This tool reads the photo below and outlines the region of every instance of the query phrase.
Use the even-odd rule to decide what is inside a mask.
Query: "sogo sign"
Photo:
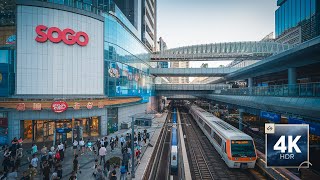
[[[38,42],[43,43],[49,40],[54,43],[58,43],[62,41],[66,44],[69,45],[73,45],[76,43],[81,46],[85,46],[88,44],[89,40],[89,39],[88,35],[84,32],[78,31],[80,32],[75,32],[74,30],[67,28],[63,30],[58,29],[60,28],[54,27],[50,27],[48,30],[48,27],[43,25],[38,25],[36,28],[36,33],[39,35],[34,39]],[[57,37],[53,37],[54,32],[55,33],[57,34]],[[83,39],[83,41],[80,40],[80,37],[84,38]]]

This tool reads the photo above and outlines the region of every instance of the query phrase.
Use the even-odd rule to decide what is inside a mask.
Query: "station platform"
[[[190,167],[187,154],[185,143],[184,136],[183,132],[182,127],[180,116],[179,109],[177,109],[177,121],[179,125],[180,125],[178,129],[179,129],[179,141],[180,147],[181,157],[182,161],[180,161],[180,165],[183,166],[179,169],[183,172],[180,172],[181,176],[184,177],[185,180],[191,180],[191,174]]]
[[[153,119],[152,127],[149,128],[148,131],[150,134],[150,140],[149,144],[153,145],[151,146],[147,146],[143,147],[142,152],[142,156],[140,160],[140,163],[138,164],[137,165],[135,173],[135,178],[131,178],[134,179],[143,179],[143,177],[144,177],[150,162],[154,149],[154,145],[158,140],[161,130],[167,117],[168,113],[164,113],[160,116]],[[127,177],[127,179],[130,179],[130,177]]]

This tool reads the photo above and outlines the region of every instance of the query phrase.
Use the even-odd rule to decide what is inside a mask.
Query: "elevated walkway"
[[[319,119],[320,115],[320,98],[300,97],[285,97],[263,96],[251,96],[229,95],[223,95],[211,94],[209,95],[201,95],[202,98],[217,101],[246,108],[257,109],[267,111],[278,112],[282,114],[291,114],[308,117]]]
[[[227,75],[240,69],[241,68],[224,67],[222,68],[150,68],[150,74],[157,76],[176,77],[180,77],[187,76],[192,77],[211,76],[222,77]]]
[[[271,55],[277,54],[281,52],[285,51],[293,47],[292,45],[276,43],[277,42],[271,42],[253,41],[251,42],[234,42],[218,43],[195,45],[175,48],[166,50],[152,54],[151,59],[153,61],[193,61],[220,60],[230,60],[238,58],[253,59],[253,60],[262,59]]]
[[[219,83],[227,81],[232,81],[242,79],[246,79],[250,77],[255,77],[283,71],[287,70],[288,68],[295,67],[300,67],[318,63],[320,62],[320,57],[318,52],[320,47],[320,36],[313,39],[298,45],[286,51],[279,54],[274,55],[256,63],[249,66],[243,68],[235,72],[233,72],[224,77],[214,81],[211,83]]]
[[[227,89],[231,88],[231,85],[225,84],[155,84],[155,86],[154,86],[156,91],[210,91]]]

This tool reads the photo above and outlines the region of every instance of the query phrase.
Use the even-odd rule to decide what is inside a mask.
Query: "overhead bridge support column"
[[[288,95],[296,95],[298,92],[298,90],[296,86],[297,75],[296,72],[296,68],[289,68],[288,71],[288,91],[289,89]]]
[[[248,79],[248,84],[249,94],[252,95],[253,82],[253,78],[251,77],[249,78]]]
[[[238,109],[239,115],[239,130],[241,130],[242,132],[243,128],[243,117],[244,109]]]
[[[296,80],[297,79],[296,75],[297,77],[296,72],[296,68],[289,68],[288,71],[288,84],[291,85],[296,85]]]

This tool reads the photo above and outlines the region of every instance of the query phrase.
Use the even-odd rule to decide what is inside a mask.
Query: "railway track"
[[[186,146],[192,177],[192,179],[235,179],[246,180],[251,179],[255,179],[251,171],[253,170],[232,169],[228,168],[224,161],[222,160],[220,155],[214,148],[210,142],[197,125],[190,115],[187,114],[185,110],[183,110],[180,117],[182,117],[181,122],[189,125],[187,126],[182,126],[183,130],[186,135]]]
[[[164,141],[161,148],[160,156],[158,164],[158,167],[155,178],[157,180],[163,180],[168,179],[170,171],[169,168],[170,158],[171,132],[172,131],[168,131],[168,126],[165,125],[164,134]],[[172,114],[168,115],[166,122],[167,121],[168,123],[168,119],[172,119]]]

